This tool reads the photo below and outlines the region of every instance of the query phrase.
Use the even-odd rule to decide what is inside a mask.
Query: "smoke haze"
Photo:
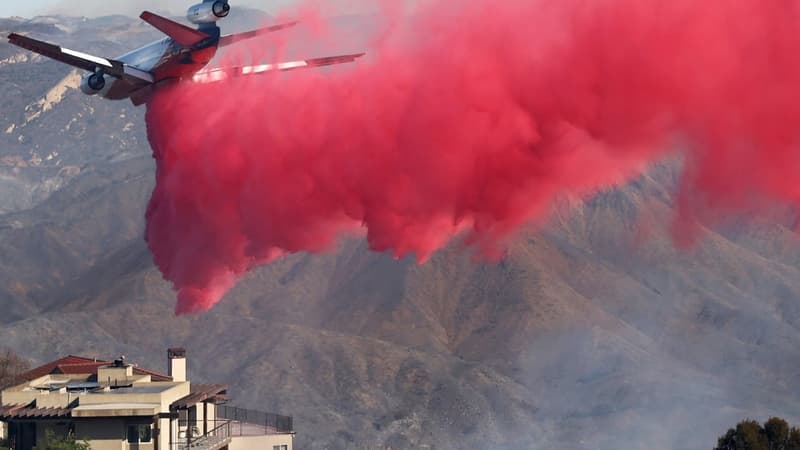
[[[181,0],[131,0],[112,2],[100,0],[83,0],[79,2],[71,1],[61,1],[50,7],[42,9],[41,13],[58,14],[66,14],[74,16],[86,16],[90,17],[117,14],[136,16],[144,10],[158,11],[173,14],[182,14],[194,2]]]
[[[36,14],[65,14],[73,16],[84,16],[91,17],[115,14],[137,16],[144,10],[159,11],[165,13],[177,15],[183,15],[192,4],[201,2],[203,0],[131,0],[110,2],[103,0],[81,0],[80,2],[70,1],[60,1],[49,7],[39,7]],[[285,7],[296,4],[296,0],[237,0],[231,3],[236,7],[246,7],[257,8],[267,12],[274,13]],[[325,10],[352,13],[364,12],[366,7],[372,8],[366,3],[354,6],[347,0],[328,1],[319,3],[325,6]]]
[[[715,220],[723,213],[757,211],[763,198],[796,204],[800,195],[796,182],[800,81],[796,3],[786,0],[746,0],[727,5],[680,0],[667,3],[626,0],[498,3],[478,0],[457,5],[442,1],[429,2],[411,19],[395,21],[400,11],[387,11],[389,27],[379,31],[366,59],[341,70],[240,78],[212,84],[182,84],[160,92],[148,106],[147,123],[157,165],[157,185],[148,209],[146,237],[157,265],[178,291],[177,313],[204,311],[212,307],[243,273],[287,253],[330,249],[340,235],[365,230],[371,248],[401,257],[412,254],[422,262],[460,232],[485,255],[501,255],[504,241],[527,222],[546,219],[552,200],[562,194],[582,196],[624,182],[656,160],[680,154],[686,161],[673,233],[682,242],[693,238],[696,220]],[[263,43],[228,55],[231,61],[270,60],[276,53],[263,53]],[[283,43],[278,36],[272,47],[281,55]],[[328,45],[334,47],[338,36],[328,36]]]

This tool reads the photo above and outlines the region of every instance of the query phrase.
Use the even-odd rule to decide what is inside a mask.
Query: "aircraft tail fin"
[[[210,37],[210,35],[199,30],[194,29],[148,11],[146,11],[141,14],[140,18],[171,38],[180,45],[186,47],[191,47]]]

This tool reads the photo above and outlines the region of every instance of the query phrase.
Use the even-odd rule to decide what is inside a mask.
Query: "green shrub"
[[[773,417],[762,425],[756,421],[748,419],[738,423],[736,427],[728,430],[726,434],[719,438],[715,450],[800,450],[800,428],[790,427],[784,419]]]
[[[72,434],[63,438],[59,437],[51,430],[47,430],[44,439],[35,448],[35,450],[90,450],[90,445],[84,441],[77,441]]]

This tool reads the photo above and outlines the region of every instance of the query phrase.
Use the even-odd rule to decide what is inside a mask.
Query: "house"
[[[168,349],[168,373],[164,374],[127,363],[124,357],[111,361],[69,356],[33,369],[22,376],[25,382],[2,391],[0,398],[0,421],[5,422],[9,446],[14,450],[32,450],[48,429],[63,436],[71,433],[79,439],[89,442],[93,450],[256,450],[292,450],[294,437],[292,417],[237,408],[226,404],[228,386],[212,384],[193,384],[187,378],[185,348]]]

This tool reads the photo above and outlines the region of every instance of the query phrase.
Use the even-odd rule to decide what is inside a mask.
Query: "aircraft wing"
[[[245,32],[227,35],[220,37],[219,44],[220,48],[226,46],[245,40],[253,38],[292,27],[299,23],[296,21],[280,24]]]
[[[225,68],[220,68],[201,71],[194,74],[191,80],[197,83],[209,83],[223,81],[231,78],[268,73],[278,71],[286,71],[320,67],[353,62],[357,59],[365,55],[364,53],[343,55],[277,63]]]
[[[119,61],[111,60],[72,50],[17,34],[13,33],[8,36],[8,42],[12,44],[41,55],[93,73],[99,69],[112,76],[119,78],[126,78],[148,83],[153,83],[153,78],[149,73],[127,65]]]

